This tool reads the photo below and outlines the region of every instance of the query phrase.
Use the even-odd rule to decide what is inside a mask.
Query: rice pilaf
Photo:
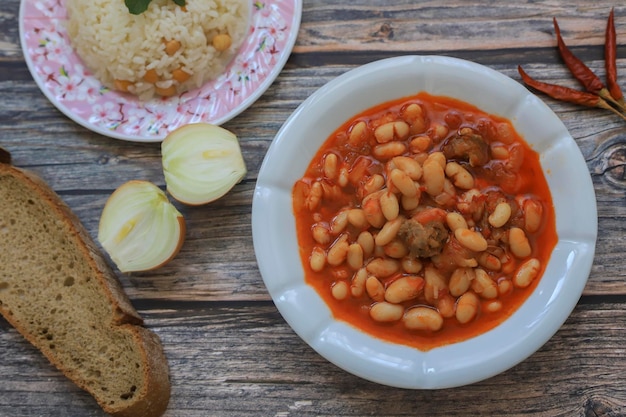
[[[154,96],[171,96],[199,87],[204,83],[220,75],[234,56],[246,35],[250,5],[248,0],[187,0],[184,8],[169,0],[152,0],[146,11],[138,15],[131,14],[122,0],[66,0],[68,19],[67,29],[73,46],[85,65],[106,87],[134,94],[143,99],[149,99]]]

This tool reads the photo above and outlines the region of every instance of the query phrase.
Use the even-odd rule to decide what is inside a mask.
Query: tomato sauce
[[[550,191],[537,154],[519,135],[507,119],[488,114],[469,104],[455,99],[421,93],[417,95],[380,104],[357,115],[344,123],[326,140],[310,163],[303,178],[293,186],[293,200],[300,254],[307,283],[313,287],[330,308],[335,318],[346,322],[377,338],[426,350],[472,338],[496,327],[516,311],[535,289],[548,262],[557,240],[554,210]],[[408,156],[422,163],[433,152],[447,153],[446,163],[457,162],[473,176],[472,192],[478,195],[469,204],[470,210],[463,211],[463,200],[470,190],[455,187],[452,191],[448,179],[448,195],[428,195],[422,178],[414,181],[420,196],[420,208],[399,209],[408,219],[423,207],[437,207],[449,212],[461,212],[473,229],[479,231],[489,243],[489,250],[503,262],[501,268],[488,269],[479,264],[473,267],[484,269],[499,288],[496,299],[480,299],[480,306],[474,318],[468,323],[460,323],[455,316],[443,316],[443,325],[437,331],[409,329],[398,319],[380,322],[371,317],[371,307],[378,302],[362,291],[337,298],[332,289],[341,280],[352,290],[358,269],[344,261],[337,265],[330,265],[326,259],[322,268],[312,269],[312,252],[318,247],[327,257],[332,244],[343,235],[353,244],[363,228],[348,224],[339,232],[333,232],[333,225],[342,210],[362,207],[365,196],[371,191],[366,184],[376,175],[381,176],[386,187],[394,188],[389,179],[389,164],[394,156]],[[493,227],[486,223],[489,193],[513,207],[513,214],[505,227]],[[541,266],[538,276],[525,289],[510,285],[517,268],[528,258],[538,259]],[[511,256],[506,230],[514,226],[524,228],[532,254],[522,257]],[[380,280],[384,288],[400,276],[413,275],[423,277],[426,265],[448,265],[444,249],[443,256],[412,256],[424,266],[419,272],[410,274],[402,270]],[[525,219],[524,202],[530,200],[542,207],[540,227],[531,229]],[[399,303],[406,309],[416,306],[439,308],[427,299],[424,289],[418,296]],[[476,163],[465,152],[467,144],[473,140],[488,155],[488,159]],[[377,127],[400,120],[392,140],[380,139]],[[321,225],[329,230],[331,243],[321,243],[312,230]],[[354,140],[358,122],[364,122],[368,132],[360,142]],[[449,149],[453,139],[459,137],[459,132],[467,132],[456,144],[462,149],[457,155]],[[376,252],[364,255],[363,268],[376,256],[381,256],[384,250],[379,247]],[[411,104],[420,106],[416,114],[407,116],[407,109]],[[325,161],[331,153],[338,165],[329,167]],[[450,278],[450,269],[441,273],[447,283]],[[375,236],[381,230],[371,225],[369,229]],[[470,251],[474,263],[480,254]],[[396,261],[401,262],[413,255],[409,254]],[[477,213],[481,210],[486,212],[480,219]],[[451,230],[447,242],[453,239],[454,234]],[[405,125],[410,127],[408,135],[404,131]],[[477,211],[472,211],[472,204],[476,204]]]

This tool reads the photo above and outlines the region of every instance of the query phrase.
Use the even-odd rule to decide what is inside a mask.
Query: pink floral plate
[[[184,124],[200,122],[222,124],[241,113],[256,101],[272,84],[284,66],[296,41],[302,10],[302,0],[252,0],[249,33],[237,54],[222,75],[199,88],[174,97],[153,99],[149,101],[140,101],[136,97],[106,88],[86,69],[72,47],[65,28],[66,12],[63,0],[22,0],[19,18],[21,43],[26,62],[34,79],[46,97],[65,115],[86,128],[103,135],[118,139],[141,142],[157,142],[163,140],[167,133]]]

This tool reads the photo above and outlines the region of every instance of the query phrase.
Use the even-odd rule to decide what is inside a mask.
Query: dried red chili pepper
[[[518,66],[518,71],[525,84],[555,99],[589,107],[598,107],[598,105],[602,100],[597,94],[575,90],[571,88],[539,81],[532,78],[523,70],[521,66]]]
[[[521,66],[518,66],[518,71],[525,84],[557,100],[568,102],[589,107],[601,108],[604,109],[609,110],[626,120],[626,116],[619,112],[598,95],[593,93],[583,91],[579,91],[571,88],[539,81],[532,78],[523,70]]]
[[[614,10],[611,9],[607,23],[605,38],[605,64],[608,90],[613,98],[623,106],[625,105],[622,91],[617,81],[616,54],[616,36],[614,22]]]
[[[572,53],[566,45],[561,35],[559,27],[556,18],[553,18],[553,22],[557,39],[558,49],[563,60],[570,71],[574,76],[585,88],[588,91],[595,94],[600,94],[601,90],[606,88],[605,86],[598,76],[591,70],[578,58]]]

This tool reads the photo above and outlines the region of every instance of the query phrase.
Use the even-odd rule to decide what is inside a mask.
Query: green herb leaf
[[[125,4],[131,14],[138,15],[146,11],[151,1],[152,0],[125,0]],[[176,4],[182,7],[186,5],[186,0],[173,0]]]
[[[151,1],[152,0],[125,0],[125,4],[127,7],[130,13],[133,14],[138,15],[144,12],[148,7]]]

